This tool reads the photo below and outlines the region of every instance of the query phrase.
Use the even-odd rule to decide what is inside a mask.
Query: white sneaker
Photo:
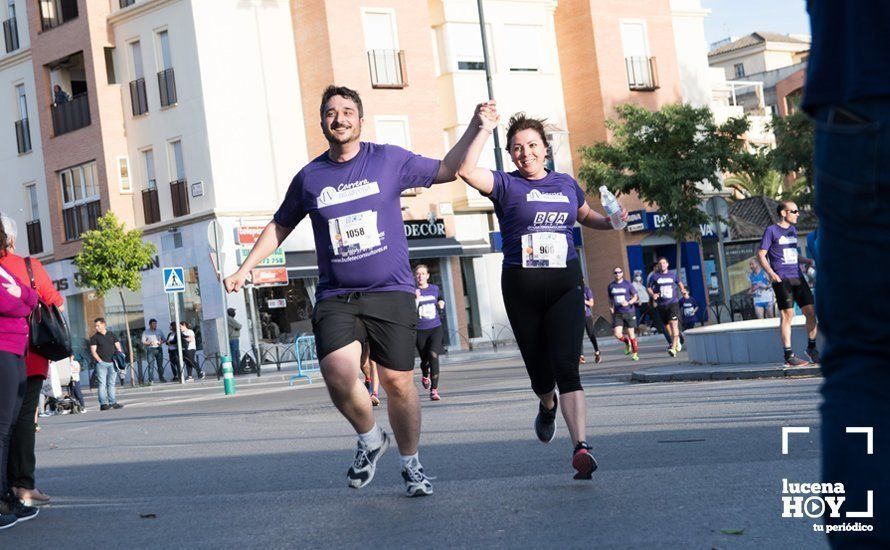
[[[406,484],[406,492],[408,497],[425,496],[433,494],[433,489],[430,480],[424,473],[423,468],[419,461],[415,458],[403,467],[401,474]]]
[[[379,459],[386,451],[389,445],[389,438],[384,430],[383,435],[383,443],[376,449],[370,450],[365,447],[359,441],[354,460],[347,473],[348,482],[348,486],[357,489],[363,487],[371,482],[374,476],[376,469],[376,465]]]

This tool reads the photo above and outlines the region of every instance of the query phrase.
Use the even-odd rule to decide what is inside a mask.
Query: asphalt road
[[[350,428],[330,404],[322,383],[290,388],[279,376],[240,385],[236,397],[223,397],[221,388],[209,382],[148,392],[123,392],[124,410],[98,412],[93,399],[88,414],[45,418],[38,436],[38,486],[54,497],[38,518],[0,533],[0,547],[7,548],[294,548],[440,547],[461,548],[826,548],[823,535],[812,532],[812,520],[781,518],[781,480],[818,481],[818,378],[659,384],[629,384],[630,363],[610,349],[603,365],[585,365],[581,371],[587,391],[589,440],[601,465],[591,481],[574,481],[570,464],[571,446],[560,418],[556,440],[547,446],[535,440],[531,426],[537,408],[520,361],[515,358],[446,366],[443,370],[440,403],[429,402],[422,391],[424,429],[420,456],[428,474],[436,476],[434,496],[417,499],[404,498],[395,446],[382,458],[374,483],[358,491],[346,488],[345,472],[352,459],[355,440]],[[780,455],[780,426],[811,426],[811,435],[796,436],[792,454]],[[378,422],[388,429],[385,407],[378,408]],[[661,342],[645,346],[654,358]]]

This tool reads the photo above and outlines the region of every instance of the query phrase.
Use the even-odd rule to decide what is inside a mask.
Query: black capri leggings
[[[423,330],[417,330],[416,339],[416,347],[421,359],[421,370],[424,377],[430,377],[431,381],[431,389],[438,389],[438,384],[440,371],[439,356],[442,352],[443,342],[443,330],[441,325],[431,329]]]
[[[23,356],[0,350],[0,495],[5,495],[8,489],[7,469],[10,437],[13,425],[19,416],[26,388],[26,368]]]
[[[583,284],[579,263],[576,259],[567,263],[567,268],[543,269],[505,268],[502,273],[502,290],[507,314],[528,373],[533,391],[539,395],[547,394],[557,386],[561,394],[582,390],[579,373],[579,363],[585,326]]]

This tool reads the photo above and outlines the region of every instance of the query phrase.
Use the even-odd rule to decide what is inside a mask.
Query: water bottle
[[[601,202],[606,214],[610,219],[612,227],[617,230],[625,229],[626,222],[621,219],[621,214],[622,208],[614,195],[608,190],[606,186],[600,186],[599,190],[601,198]]]

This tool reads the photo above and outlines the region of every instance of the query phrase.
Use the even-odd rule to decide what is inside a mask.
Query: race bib
[[[783,264],[788,265],[796,265],[798,262],[798,250],[795,248],[784,248],[783,251]]]
[[[626,303],[626,299],[625,295],[615,295],[614,298],[616,307],[617,306],[624,306]]]
[[[380,246],[380,238],[377,228],[377,212],[369,210],[329,220],[329,229],[331,242],[334,256],[339,256],[360,253]]]
[[[524,268],[566,268],[568,246],[565,235],[552,232],[539,232],[522,235],[522,259]]]
[[[673,298],[674,294],[674,285],[666,285],[661,287],[661,298],[664,300],[669,300]]]
[[[418,310],[418,315],[420,319],[429,320],[436,319],[436,303],[427,303],[420,306]]]

